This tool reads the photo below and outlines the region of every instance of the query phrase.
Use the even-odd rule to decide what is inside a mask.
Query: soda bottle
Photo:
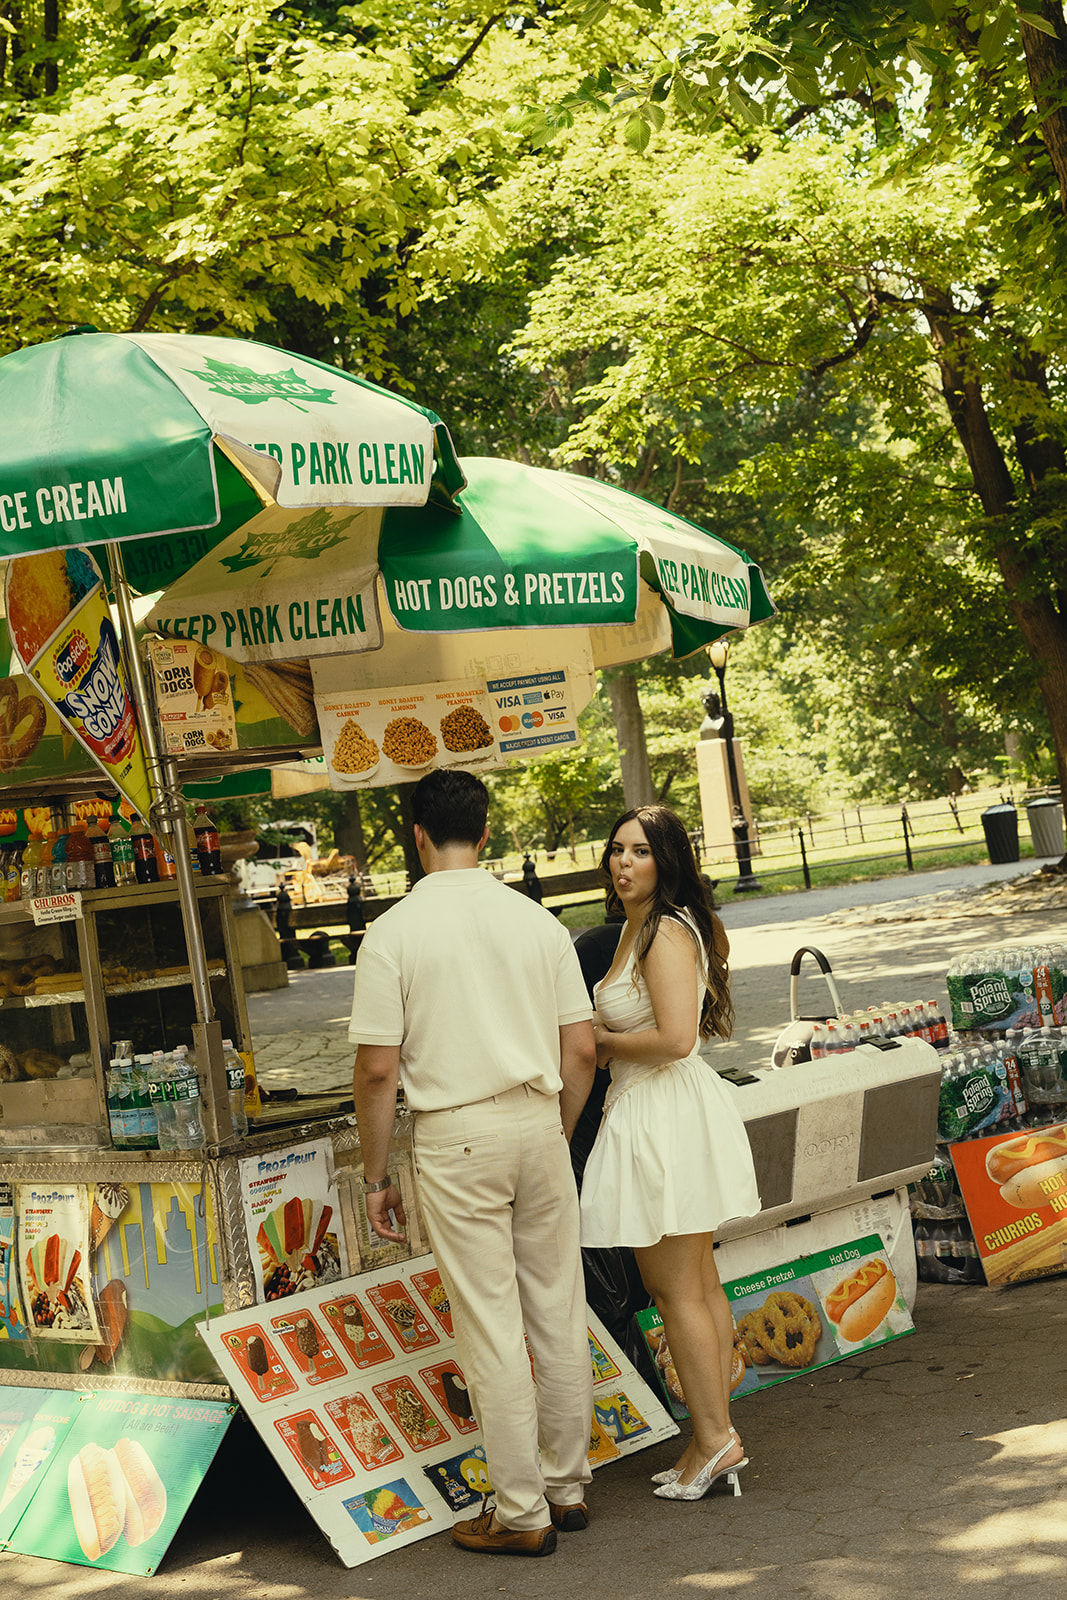
[[[158,1149],[172,1150],[177,1148],[174,1118],[174,1099],[171,1078],[172,1061],[163,1051],[157,1051],[152,1054],[148,1080],[150,1102],[155,1114]]]
[[[193,820],[193,830],[195,835],[201,875],[220,875],[222,871],[220,839],[215,824],[208,816],[204,805],[199,805]]]
[[[95,878],[92,841],[88,837],[84,824],[76,824],[72,829],[67,840],[67,888],[80,890],[95,887]]]
[[[245,1109],[244,1083],[245,1079],[244,1064],[230,1040],[223,1040],[223,1052],[226,1069],[228,1094],[235,1135],[245,1137],[248,1131],[248,1124]]]
[[[141,884],[159,882],[159,872],[153,837],[141,818],[135,816],[130,836],[130,841],[132,848],[136,881]]]
[[[187,1058],[184,1046],[175,1050],[172,1082],[174,1087],[174,1122],[176,1147],[181,1150],[201,1149],[206,1143],[200,1108],[200,1086],[197,1072]]]
[[[166,835],[159,833],[154,837],[154,847],[159,881],[170,881],[175,879],[176,875],[175,859]]]
[[[191,870],[194,875],[200,875],[201,871],[200,858],[196,835],[193,830],[192,824],[186,819],[185,825],[186,847],[190,862]]]
[[[134,852],[131,837],[118,817],[116,815],[107,836],[110,847],[116,882],[119,887],[130,885],[137,881],[134,860]]]
[[[116,876],[108,834],[103,831],[95,818],[86,829],[86,836],[92,846],[95,888],[114,888],[116,884]]]
[[[820,1059],[825,1055],[826,1043],[826,1035],[824,1027],[821,1021],[816,1021],[813,1026],[810,1044],[810,1055],[812,1060]]]
[[[22,851],[16,847],[9,852],[6,860],[5,869],[4,899],[8,904],[18,900],[21,894],[21,863]]]

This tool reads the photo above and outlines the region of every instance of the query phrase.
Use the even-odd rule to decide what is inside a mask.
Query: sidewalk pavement
[[[1067,1423],[1064,1419],[1063,1351],[1067,1342],[1067,1296],[1063,1279],[1005,1289],[920,1284],[914,1335],[739,1401],[733,1413],[750,1459],[740,1499],[721,1492],[693,1505],[656,1501],[647,1477],[676,1459],[673,1440],[598,1469],[588,1495],[593,1519],[588,1531],[560,1536],[557,1554],[541,1561],[479,1556],[458,1550],[443,1533],[346,1572],[243,1416],[239,1415],[158,1573],[149,1580],[10,1555],[0,1556],[0,1574],[12,1594],[48,1593],[49,1600],[171,1600],[461,1600],[498,1593],[533,1600],[794,1600],[988,1600],[1060,1600],[1067,1582]]]
[[[830,959],[844,1006],[851,1010],[886,1001],[938,999],[946,1007],[945,970],[958,951],[983,944],[1067,938],[1067,879],[1046,878],[1031,868],[1015,863],[940,870],[782,896],[728,902],[722,913],[731,942],[731,985],[736,1017],[732,1040],[710,1043],[705,1053],[718,1065],[751,1069],[767,1064],[775,1037],[789,1019],[789,965],[796,950],[812,943]],[[354,1051],[346,1038],[354,984],[351,966],[290,973],[290,987],[247,997],[258,1076],[265,1088],[293,1088],[310,1093],[349,1087]],[[800,991],[801,1012],[828,1012],[828,990],[811,958],[805,958]]]
[[[1067,1277],[1005,1289],[920,1283],[915,1310],[916,1334],[739,1401],[733,1414],[751,1460],[739,1500],[721,1493],[691,1506],[654,1500],[647,1477],[676,1459],[673,1440],[598,1469],[588,1495],[594,1521],[586,1532],[560,1536],[558,1553],[540,1562],[459,1552],[442,1534],[346,1572],[243,1416],[239,1415],[159,1571],[151,1580],[0,1554],[0,1577],[20,1595],[47,1591],[50,1600],[350,1600],[470,1600],[471,1595],[504,1594],[535,1600],[800,1600],[987,1600],[1060,1600],[1067,1582],[1067,1429],[1063,1353],[1067,1345]],[[1067,883],[1040,883],[1016,867],[960,870],[936,890],[929,875],[726,907],[739,1023],[734,1043],[712,1046],[733,1061],[760,1064],[788,1013],[788,961],[796,947],[813,942],[831,958],[847,1006],[944,995],[944,970],[953,953],[977,945],[1067,938]],[[258,1062],[267,1060],[267,1037],[298,1036],[299,1053],[269,1072],[291,1072],[308,1088],[306,1059],[322,1034],[336,1053],[330,1072],[346,1083],[352,1058],[346,1037],[352,969],[300,974],[290,991],[250,998]],[[826,985],[805,979],[820,1001]]]

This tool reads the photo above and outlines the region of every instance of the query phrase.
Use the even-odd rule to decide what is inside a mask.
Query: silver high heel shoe
[[[651,1476],[650,1481],[655,1485],[664,1485],[676,1482],[682,1476],[679,1468],[666,1469]],[[735,1427],[731,1426],[730,1432],[736,1442],[740,1444],[740,1438]]]
[[[703,1497],[718,1479],[724,1477],[731,1486],[735,1497],[742,1494],[738,1474],[748,1463],[748,1458],[743,1456],[740,1460],[728,1466],[716,1469],[725,1455],[737,1445],[738,1441],[732,1436],[727,1444],[700,1469],[690,1484],[683,1484],[679,1481],[662,1485],[653,1490],[656,1496],[664,1499],[694,1501]]]

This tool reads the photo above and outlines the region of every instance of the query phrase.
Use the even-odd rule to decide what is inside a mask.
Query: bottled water
[[[243,1061],[230,1040],[223,1040],[223,1051],[227,1077],[227,1084],[231,1113],[235,1135],[243,1138],[248,1134],[248,1124],[244,1101],[244,1084],[245,1074]]]
[[[200,1083],[195,1069],[187,1058],[185,1046],[179,1046],[174,1053],[172,1084],[174,1089],[174,1122],[176,1147],[181,1150],[203,1149],[205,1138],[200,1105]]]
[[[172,1058],[157,1050],[153,1053],[149,1079],[149,1088],[151,1103],[156,1115],[158,1148],[162,1150],[173,1150],[177,1148],[176,1132],[174,1116],[174,1099],[172,1077]]]
[[[111,1060],[107,1078],[107,1099],[110,1131],[113,1145],[119,1149],[136,1148],[140,1128],[139,1113],[135,1105],[132,1062],[126,1059],[118,1058]]]
[[[156,1109],[151,1097],[151,1070],[153,1057],[149,1055],[137,1055],[134,1059],[134,1094],[139,1116],[139,1148],[158,1148],[158,1127]]]

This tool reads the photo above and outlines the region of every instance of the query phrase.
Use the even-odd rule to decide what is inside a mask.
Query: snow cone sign
[[[23,557],[9,562],[5,585],[6,608],[13,649],[24,670],[34,678],[44,696],[54,705],[64,724],[139,814],[146,817],[152,801],[136,714],[99,569],[87,551],[75,548]]]

